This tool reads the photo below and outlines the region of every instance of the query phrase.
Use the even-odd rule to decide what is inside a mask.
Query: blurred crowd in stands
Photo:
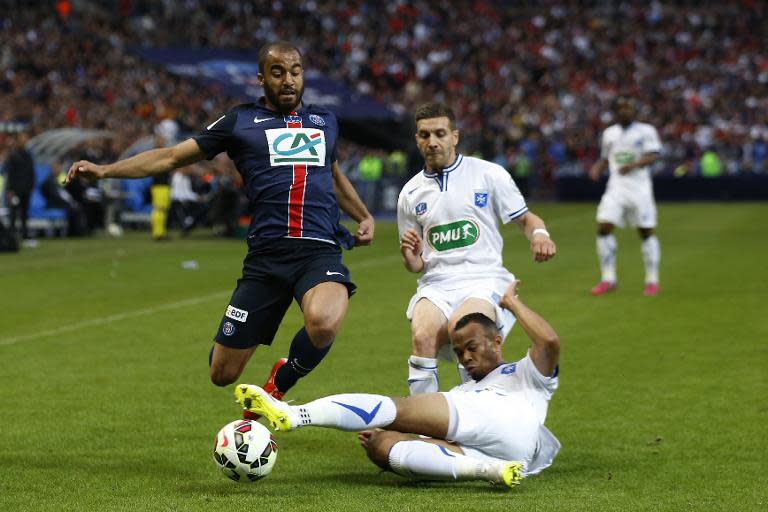
[[[100,128],[116,134],[98,145],[99,157],[110,162],[138,138],[150,134],[160,119],[175,119],[183,132],[196,131],[242,100],[139,59],[130,49],[139,46],[216,47],[255,50],[266,41],[286,38],[302,48],[307,66],[391,106],[406,122],[415,105],[428,100],[443,100],[455,108],[462,133],[461,151],[494,160],[534,188],[547,188],[558,175],[582,175],[598,155],[598,135],[612,120],[609,104],[617,92],[628,92],[638,99],[640,118],[658,127],[666,151],[657,171],[676,175],[766,173],[768,167],[768,3],[754,0],[695,3],[647,1],[587,2],[545,0],[541,2],[404,0],[374,1],[199,0],[169,1],[141,0],[57,0],[34,2],[0,0],[0,122],[23,121],[36,133],[60,127]],[[395,185],[416,169],[404,168],[399,151],[391,155],[374,148],[342,143],[345,168],[363,189],[378,174]],[[389,193],[376,186],[376,192],[360,191],[370,201],[390,201]],[[6,157],[13,144],[0,134],[0,158]]]

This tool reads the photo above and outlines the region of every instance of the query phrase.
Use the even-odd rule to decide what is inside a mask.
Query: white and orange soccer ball
[[[260,423],[250,420],[236,420],[224,426],[218,433],[215,440],[213,454],[213,459],[227,477],[238,482],[253,482],[265,477],[272,471],[277,458],[277,445],[269,430]]]

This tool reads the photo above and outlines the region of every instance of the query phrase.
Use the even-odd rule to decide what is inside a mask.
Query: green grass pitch
[[[599,299],[587,294],[599,277],[594,247],[594,204],[535,204],[532,209],[546,219],[560,253],[547,264],[533,264],[527,243],[515,226],[505,226],[505,264],[522,279],[522,297],[553,324],[562,340],[560,389],[551,403],[547,424],[564,445],[552,468],[509,491],[480,483],[417,483],[380,471],[367,461],[353,434],[312,428],[278,435],[279,455],[273,475],[255,484],[237,484],[225,479],[211,461],[212,438],[220,427],[239,416],[230,388],[217,388],[208,381],[207,360],[212,336],[240,271],[244,242],[215,240],[202,233],[165,243],[152,243],[147,233],[130,233],[123,239],[42,240],[39,248],[0,257],[0,511],[325,511],[435,511],[766,510],[768,482],[768,262],[768,207],[764,204],[661,204],[659,237],[662,249],[661,294],[654,298],[642,297],[642,261],[635,231],[619,230],[619,290]],[[381,221],[374,246],[345,254],[359,289],[334,348],[323,364],[286,397],[300,402],[340,391],[406,395],[406,359],[409,352],[409,329],[403,311],[415,288],[415,277],[400,266],[395,224]],[[293,305],[273,346],[259,348],[241,380],[261,384],[273,361],[287,352],[289,338],[300,326],[299,310]],[[507,359],[519,359],[528,344],[517,326],[505,343]],[[440,369],[443,388],[457,383],[455,372],[448,364]],[[182,269],[184,260],[197,260],[198,270]]]

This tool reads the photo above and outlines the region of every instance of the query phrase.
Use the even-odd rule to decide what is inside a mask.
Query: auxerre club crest
[[[270,156],[270,162],[272,166],[287,165],[296,165],[325,166],[326,146],[324,134],[322,130],[306,128],[281,128],[265,130]]]
[[[474,195],[474,202],[476,206],[480,208],[484,208],[487,204],[488,200],[488,193],[486,192],[475,192]]]
[[[479,235],[479,229],[477,224],[471,220],[461,220],[452,223],[430,227],[427,233],[427,239],[432,248],[438,251],[444,251],[469,246],[477,242]]]

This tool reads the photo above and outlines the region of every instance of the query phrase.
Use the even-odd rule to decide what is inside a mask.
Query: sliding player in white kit
[[[452,349],[473,380],[442,393],[419,394],[403,398],[372,394],[350,393],[327,396],[305,404],[292,405],[278,400],[258,386],[238,384],[235,389],[236,400],[245,410],[264,416],[276,430],[285,431],[307,427],[322,427],[359,432],[358,439],[372,462],[401,476],[430,480],[483,480],[512,487],[524,476],[537,474],[549,466],[559,451],[560,443],[544,425],[550,401],[558,386],[560,343],[557,333],[545,319],[522,302],[518,295],[519,281],[514,280],[505,290],[499,301],[501,307],[512,312],[531,342],[525,357],[510,364],[503,359],[501,334],[494,321],[481,313],[471,313],[459,319],[452,334]]]
[[[400,194],[398,201],[398,223],[401,253],[406,270],[421,274],[416,292],[408,305],[406,316],[411,322],[412,354],[409,358],[408,384],[411,394],[438,392],[437,358],[441,348],[448,346],[451,329],[458,319],[470,313],[479,312],[494,320],[505,338],[516,320],[512,314],[499,308],[498,302],[504,290],[514,279],[514,275],[504,268],[502,262],[503,239],[499,231],[500,223],[516,222],[530,242],[534,259],[540,262],[547,261],[555,255],[556,247],[540,218],[528,210],[526,203],[508,172],[500,166],[478,158],[464,156],[456,152],[459,136],[452,110],[441,103],[427,103],[417,108],[414,117],[416,128],[416,143],[425,161],[425,168],[407,182]],[[469,378],[460,364],[459,371],[463,382]]]
[[[596,245],[601,271],[601,281],[591,289],[592,295],[598,296],[617,289],[616,264],[617,242],[613,234],[614,226],[624,227],[625,220],[637,228],[642,241],[641,247],[645,270],[644,296],[656,296],[659,291],[660,244],[654,232],[657,222],[656,206],[654,199],[650,166],[659,158],[662,147],[657,130],[649,124],[636,121],[636,108],[632,98],[622,95],[614,99],[614,111],[618,122],[607,128],[603,133],[601,143],[601,157],[589,171],[590,178],[597,181],[605,169],[609,167],[610,175],[606,188],[597,210],[598,233]]]

